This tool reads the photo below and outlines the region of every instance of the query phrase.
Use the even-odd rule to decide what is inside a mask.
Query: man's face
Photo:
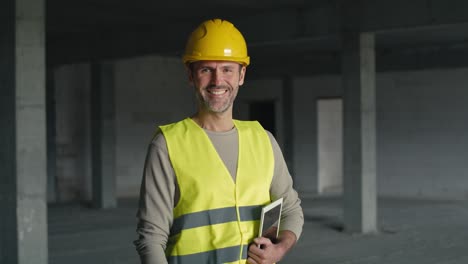
[[[189,78],[191,83],[195,88],[200,107],[205,111],[216,113],[223,113],[229,110],[232,110],[232,106],[237,94],[239,86],[243,85],[246,68],[235,62],[221,61],[199,61],[192,64]]]

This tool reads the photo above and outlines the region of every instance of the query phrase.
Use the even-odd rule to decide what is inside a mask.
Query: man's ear
[[[242,86],[244,84],[244,80],[246,72],[246,67],[244,66],[242,66],[240,70],[239,81],[239,86]]]
[[[188,77],[189,84],[192,86],[193,86],[193,78],[192,69],[189,64],[186,64],[185,67],[186,73]]]

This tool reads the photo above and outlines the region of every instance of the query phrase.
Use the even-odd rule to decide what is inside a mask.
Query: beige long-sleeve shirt
[[[169,235],[173,220],[173,209],[179,200],[179,191],[176,177],[169,158],[165,139],[162,133],[158,132],[149,146],[144,169],[140,195],[139,208],[137,213],[138,223],[137,232],[139,237],[134,243],[139,254],[142,264],[168,263],[164,252]],[[290,230],[299,238],[302,231],[302,227],[304,222],[302,210],[297,192],[293,188],[292,180],[278,144],[272,134],[267,131],[272,145],[274,156],[274,173],[270,189],[271,201],[283,196],[283,209],[280,230]],[[216,132],[205,130],[235,182],[237,168],[238,148],[238,133],[236,128],[226,132]]]

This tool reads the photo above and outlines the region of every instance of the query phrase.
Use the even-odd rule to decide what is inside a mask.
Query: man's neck
[[[205,114],[198,112],[192,118],[193,122],[194,120],[198,125],[204,129],[211,131],[218,132],[224,132],[232,130],[234,126],[232,115],[232,114],[227,113],[219,114]]]

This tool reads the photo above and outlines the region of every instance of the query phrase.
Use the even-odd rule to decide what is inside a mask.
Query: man
[[[173,124],[161,126],[150,145],[146,159],[140,197],[140,205],[137,215],[139,220],[137,230],[139,237],[135,244],[143,264],[171,263],[275,263],[282,259],[296,242],[302,232],[303,214],[297,193],[292,187],[292,180],[279,147],[273,136],[262,128],[258,122],[234,120],[232,116],[233,104],[239,89],[243,84],[249,60],[245,41],[241,33],[228,21],[216,19],[206,21],[193,31],[188,41],[183,61],[187,68],[189,83],[194,87],[198,103],[198,110],[195,115]],[[279,235],[275,243],[264,237],[257,237],[261,207],[281,197],[284,201]]]

